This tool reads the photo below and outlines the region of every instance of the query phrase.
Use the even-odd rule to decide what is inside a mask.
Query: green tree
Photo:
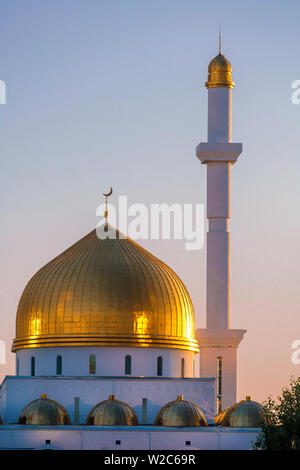
[[[266,417],[266,422],[263,427],[254,444],[254,449],[273,450],[300,450],[300,377],[297,379],[291,379],[289,388],[283,388],[282,395],[278,397],[278,401],[276,403],[270,396],[264,404],[264,408]]]

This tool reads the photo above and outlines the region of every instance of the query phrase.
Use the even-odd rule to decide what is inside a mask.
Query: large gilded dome
[[[19,303],[16,322],[16,336],[13,343],[12,351],[24,348],[64,346],[123,346],[175,348],[198,352],[198,345],[195,339],[194,312],[191,300],[183,283],[171,268],[130,239],[121,235],[110,226],[107,239],[98,238],[95,229],[47,264],[36,273],[26,286]]]

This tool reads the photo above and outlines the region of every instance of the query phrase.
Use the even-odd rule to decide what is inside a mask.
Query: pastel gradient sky
[[[222,24],[224,53],[232,62],[234,82],[232,126],[233,141],[243,142],[244,150],[239,162],[232,169],[232,301],[231,328],[246,328],[247,333],[238,351],[238,399],[248,394],[260,402],[270,394],[277,395],[292,375],[300,376],[300,366],[291,363],[291,342],[300,338],[299,180],[300,166],[299,141],[300,107],[291,102],[292,82],[300,78],[299,57],[300,32],[299,27],[300,3],[296,1],[256,0],[233,1],[171,0],[51,0],[40,2],[29,0],[1,0],[0,5],[0,77],[7,85],[7,105],[0,105],[1,158],[0,307],[0,338],[7,343],[7,365],[0,365],[0,375],[14,374],[14,355],[9,352],[14,332],[15,315],[19,298],[29,278],[44,264],[91,230],[97,222],[95,212],[102,193],[112,185],[115,190],[112,202],[116,202],[119,194],[128,196],[129,203],[205,203],[206,170],[195,157],[195,146],[206,139],[207,93],[204,86],[208,63],[217,53],[218,25]],[[194,303],[197,327],[205,327],[205,248],[198,252],[185,251],[183,241],[142,241],[143,246],[170,265],[184,280]]]

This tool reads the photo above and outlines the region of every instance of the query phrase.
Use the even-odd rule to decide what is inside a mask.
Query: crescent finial
[[[106,197],[109,197],[113,192],[112,186],[111,188],[110,186],[110,190],[108,193],[104,193],[102,194]]]
[[[110,186],[110,191],[107,193],[103,193],[103,194],[105,197],[105,211],[104,216],[106,220],[104,228],[104,231],[107,232],[108,230],[108,214],[109,216],[108,209],[108,198],[113,192],[112,186],[111,188]]]

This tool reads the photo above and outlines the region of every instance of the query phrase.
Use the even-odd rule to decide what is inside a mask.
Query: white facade
[[[216,427],[204,428],[166,428],[150,426],[130,427],[83,427],[77,426],[39,427],[31,426],[27,429],[23,426],[5,426],[0,426],[0,449],[30,449],[85,450],[202,450],[250,450],[260,429],[254,428],[220,428]]]
[[[93,406],[100,402],[108,399],[109,395],[115,395],[116,399],[128,403],[134,410],[140,424],[153,424],[156,416],[161,407],[167,403],[176,399],[178,395],[183,395],[184,399],[198,404],[206,416],[208,423],[212,423],[215,414],[214,401],[215,392],[214,379],[183,379],[161,378],[141,378],[117,377],[113,378],[97,377],[24,377],[7,376],[2,383],[0,400],[1,406],[0,413],[4,422],[8,424],[16,424],[23,408],[31,401],[40,398],[42,394],[47,394],[48,398],[55,400],[65,407],[70,417],[71,423],[85,424],[88,415]],[[76,420],[76,401],[78,405],[77,418]]]
[[[216,410],[218,402],[223,410],[224,409],[236,402],[237,372],[237,347],[243,336],[244,330],[211,330],[199,329],[197,332],[197,339],[201,345],[200,362],[200,377],[216,377],[215,386]],[[222,372],[221,383],[219,386],[218,369],[218,358],[221,358],[221,363]],[[218,401],[219,388],[220,386],[221,396]]]
[[[190,351],[163,348],[105,347],[47,347],[42,348],[37,348],[21,349],[16,352],[16,367],[17,375],[24,376],[31,376],[32,368],[31,362],[33,357],[35,364],[35,376],[53,376],[57,375],[57,359],[60,355],[62,363],[62,373],[58,375],[69,376],[84,376],[93,375],[109,377],[130,375],[140,377],[154,377],[158,376],[158,358],[161,358],[162,368],[161,372],[163,377],[194,377],[194,353]],[[95,355],[95,361],[96,369],[95,374],[90,374],[90,356]],[[125,374],[125,360],[126,356],[130,356],[131,370],[130,374]]]
[[[212,87],[208,89],[208,119],[207,136],[208,142],[231,142],[231,101],[232,89],[228,87]]]

